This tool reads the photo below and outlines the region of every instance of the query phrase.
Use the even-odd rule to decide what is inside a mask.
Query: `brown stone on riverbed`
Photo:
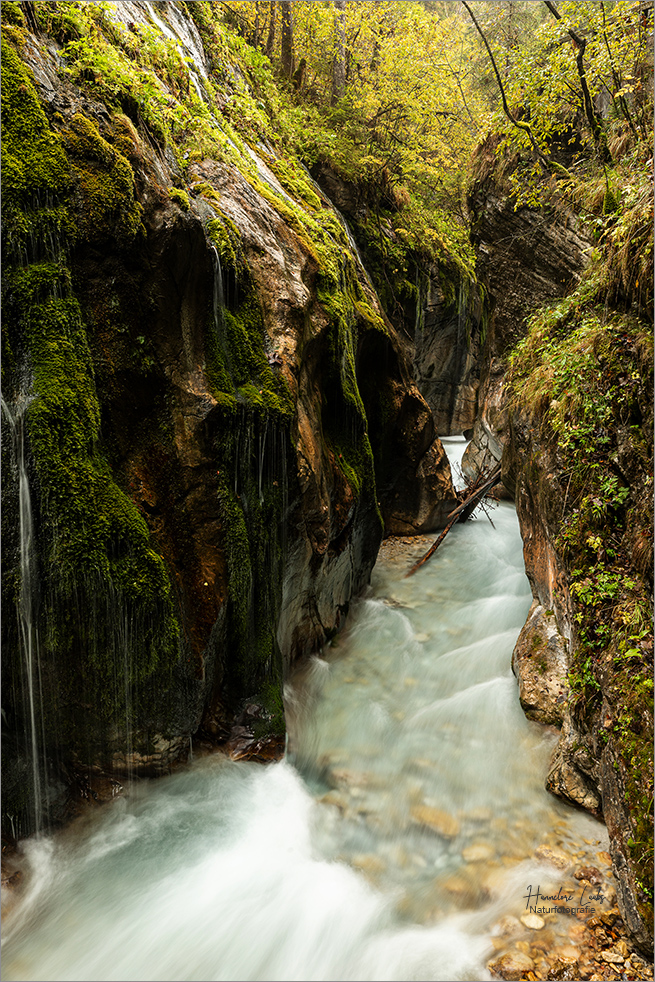
[[[518,982],[524,978],[528,972],[532,972],[534,968],[534,960],[522,952],[513,950],[506,953],[494,961],[488,964],[489,970],[498,978],[506,980],[509,982]]]
[[[375,877],[383,873],[386,869],[385,864],[381,858],[374,854],[359,854],[352,857],[352,865],[371,877]]]
[[[522,933],[522,926],[518,919],[514,916],[509,914],[503,916],[497,923],[495,926],[494,931],[503,936],[510,936]]]
[[[561,870],[565,869],[571,865],[572,859],[567,853],[560,849],[542,844],[534,851],[534,858],[541,862],[546,863],[556,868]]]
[[[419,824],[427,826],[433,831],[445,838],[453,838],[458,835],[460,828],[460,823],[455,817],[444,811],[427,805],[412,806],[410,813],[413,820]]]
[[[603,877],[599,870],[594,867],[583,867],[575,871],[574,876],[577,880],[585,880],[595,885],[601,884],[603,881]]]
[[[484,843],[475,843],[464,848],[462,852],[462,858],[468,863],[482,862],[492,858],[494,855],[494,849],[490,846]]]
[[[528,913],[521,916],[520,921],[526,927],[531,930],[542,930],[545,926],[545,922],[543,918],[536,914],[532,914]]]
[[[611,964],[622,964],[625,960],[623,956],[618,951],[612,950],[605,950],[600,953],[600,958],[605,962]]]

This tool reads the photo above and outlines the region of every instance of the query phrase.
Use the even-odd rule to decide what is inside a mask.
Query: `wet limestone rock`
[[[330,202],[283,186],[274,173],[278,162],[267,149],[231,146],[218,160],[195,152],[181,165],[163,130],[153,135],[127,93],[119,107],[86,89],[86,74],[61,71],[65,54],[57,39],[26,32],[26,44],[3,46],[3,123],[6,149],[19,161],[47,148],[52,168],[3,169],[4,222],[19,244],[25,228],[35,228],[38,238],[4,254],[10,292],[5,321],[13,350],[3,393],[17,399],[27,364],[35,367],[36,397],[30,408],[30,474],[39,478],[33,505],[39,536],[40,634],[50,645],[42,663],[48,712],[47,738],[60,742],[43,750],[83,767],[157,774],[187,755],[191,733],[225,742],[244,701],[259,707],[253,743],[283,731],[282,681],[294,662],[319,648],[340,626],[352,597],[366,587],[382,536],[383,520],[410,533],[437,528],[454,500],[448,465],[428,407],[412,379],[410,363]],[[157,15],[193,54],[200,77],[210,76],[213,64],[188,13],[171,4]],[[18,650],[14,590],[20,563],[16,535],[4,556],[5,652]],[[21,726],[20,665],[12,664],[5,677],[8,717],[17,734]],[[114,5],[116,16],[160,30],[149,3]],[[18,461],[3,469],[10,501],[17,502]],[[66,578],[47,558],[70,545]],[[212,103],[208,116],[220,127],[220,113]],[[112,28],[105,43],[119,44]],[[170,91],[171,105],[185,95]],[[215,86],[230,85],[228,72]]]
[[[534,960],[526,954],[518,950],[514,949],[507,952],[497,959],[489,963],[489,969],[496,978],[507,980],[510,982],[515,982],[525,978],[528,972],[533,972],[534,968]]]
[[[446,256],[440,263],[427,254],[407,252],[409,267],[402,280],[389,282],[390,271],[375,236],[370,235],[371,214],[379,201],[381,189],[354,184],[323,161],[312,167],[312,175],[323,190],[350,221],[353,233],[368,269],[378,290],[386,313],[402,340],[417,388],[431,410],[438,435],[459,434],[473,426],[476,416],[483,306],[480,291],[473,277]],[[383,222],[384,236],[393,242],[400,243],[392,223]],[[389,194],[381,194],[384,207],[393,210],[398,207],[391,189]]]
[[[512,657],[512,668],[518,680],[521,704],[527,717],[545,724],[561,726],[563,715],[563,705],[567,697],[568,685],[568,640],[560,634],[553,612],[549,612],[537,601],[533,601],[528,617],[516,643]]]
[[[442,435],[454,434],[458,435],[473,427],[477,414],[483,303],[477,284],[469,280],[461,270],[431,264],[416,275],[418,292],[414,315],[404,316],[405,332],[412,337],[414,372],[418,388],[433,412],[438,433]]]

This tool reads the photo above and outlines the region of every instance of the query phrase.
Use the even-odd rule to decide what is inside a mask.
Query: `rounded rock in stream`
[[[539,931],[545,927],[545,920],[536,914],[526,914],[521,916],[520,920],[523,925],[529,929],[535,931]]]
[[[489,970],[498,978],[506,980],[509,982],[518,982],[523,979],[528,972],[532,972],[534,968],[534,962],[532,958],[517,949],[506,953],[488,965]]]
[[[542,844],[534,851],[534,858],[541,862],[548,864],[560,870],[567,869],[572,863],[572,857],[562,850],[555,847],[552,847]]]
[[[441,836],[445,838],[454,838],[459,834],[460,828],[460,823],[455,817],[446,812],[431,806],[425,805],[411,807],[410,814],[413,820],[419,824],[427,827]]]
[[[464,848],[461,855],[464,861],[468,863],[482,862],[491,859],[495,853],[492,847],[483,843],[475,843]]]
[[[508,914],[503,916],[495,926],[494,933],[501,936],[510,937],[516,935],[521,934],[523,930],[522,926],[518,918]]]

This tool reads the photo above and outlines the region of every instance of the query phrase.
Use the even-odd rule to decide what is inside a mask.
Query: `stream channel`
[[[395,980],[490,979],[486,962],[505,946],[539,935],[517,920],[526,913],[528,888],[556,893],[568,874],[557,865],[598,863],[608,846],[604,826],[549,796],[542,785],[557,734],[524,718],[510,664],[513,647],[531,603],[515,509],[503,502],[492,513],[493,527],[484,515],[456,526],[433,558],[410,579],[403,576],[431,540],[390,540],[384,543],[368,595],[355,603],[345,631],[293,679],[286,692],[290,740],[285,760],[266,766],[210,755],[162,780],[135,783],[107,806],[82,816],[63,832],[26,842],[24,893],[4,922],[3,980]],[[547,913],[540,935],[550,946],[569,943],[577,923],[574,915]],[[464,440],[444,440],[453,462],[461,458]]]

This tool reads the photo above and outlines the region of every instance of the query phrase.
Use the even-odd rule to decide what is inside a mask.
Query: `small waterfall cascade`
[[[1,396],[1,407],[3,416],[10,429],[18,475],[20,563],[20,587],[17,607],[24,687],[25,714],[27,722],[27,741],[30,757],[35,830],[37,834],[43,829],[47,803],[43,800],[48,787],[42,777],[41,757],[44,744],[43,723],[41,712],[42,701],[38,630],[36,619],[36,577],[34,547],[34,532],[31,499],[25,449],[25,431],[26,413],[32,398],[21,396],[12,410]]]
[[[214,272],[213,299],[213,315],[215,327],[220,337],[223,327],[223,313],[225,306],[225,299],[223,281],[223,276],[219,253],[214,245],[211,249]]]
[[[211,251],[213,270],[213,322],[218,344],[222,354],[227,371],[233,375],[233,364],[229,345],[226,340],[225,331],[225,312],[227,304],[224,275],[219,254],[215,246],[211,246]]]

